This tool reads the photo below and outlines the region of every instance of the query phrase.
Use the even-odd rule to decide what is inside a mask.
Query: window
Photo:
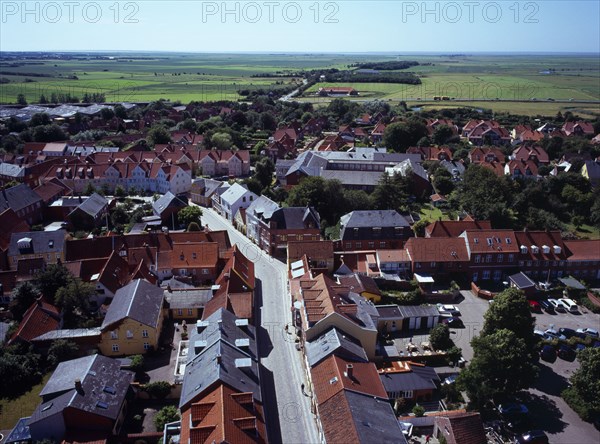
[[[474,272],[472,278],[472,279],[475,283],[478,279],[478,272]]]
[[[178,309],[177,312],[178,315],[181,316],[183,315],[183,309]]]
[[[491,263],[492,261],[492,256],[491,254],[487,254],[486,257],[486,261],[487,263]]]
[[[362,242],[356,242],[356,248],[360,249],[361,247],[362,249]]]
[[[485,280],[489,280],[490,278],[490,271],[488,270],[484,270],[483,272],[482,279]]]
[[[417,262],[416,264],[415,262],[415,266],[418,270],[419,269],[421,268],[421,263]]]
[[[400,394],[402,398],[406,398],[411,399],[413,398],[413,391],[401,391]]]
[[[119,345],[117,344],[113,344],[112,347],[112,351],[115,352],[119,352]]]
[[[346,248],[347,249],[351,249],[352,245],[350,242],[348,242],[345,244]]]
[[[431,268],[435,268],[436,267],[436,263],[437,262],[434,261],[430,262],[430,266]]]
[[[495,270],[494,273],[493,278],[495,281],[499,281],[501,279],[502,275],[501,271],[499,270]]]
[[[134,336],[132,331],[128,330],[127,331],[126,336],[127,334],[127,339],[132,339],[133,337]]]
[[[369,248],[374,248],[374,242],[369,242],[368,245]]]
[[[475,255],[474,258],[474,262],[478,264],[479,263],[481,262],[481,256],[479,255]]]
[[[192,258],[195,259],[197,259],[197,255],[194,251],[192,254]]]
[[[149,350],[150,348],[150,344],[146,342],[143,345],[144,350]]]
[[[209,269],[202,269],[202,274],[209,274]]]
[[[498,263],[502,263],[503,261],[503,254],[498,254],[497,257],[497,261]]]
[[[508,257],[508,262],[511,263],[514,261],[514,254],[509,254]]]
[[[511,244],[511,239],[510,238],[506,238],[506,240],[505,238],[506,244]]]
[[[193,310],[192,308],[188,308],[187,310],[187,314],[190,316],[194,315],[193,314]]]
[[[111,331],[111,339],[118,339],[118,331]]]
[[[143,338],[147,338],[149,337],[148,330],[142,330],[142,336]]]
[[[386,242],[380,242],[380,248],[386,248]]]

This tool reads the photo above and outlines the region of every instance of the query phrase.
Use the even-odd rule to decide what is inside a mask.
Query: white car
[[[598,330],[590,328],[580,328],[576,330],[578,332],[576,333],[581,333],[598,338],[599,337],[599,333]]]
[[[567,312],[567,307],[561,302],[555,299],[551,299],[551,298],[547,301],[554,307],[555,311]]]
[[[437,304],[438,311],[442,314],[449,314],[453,316],[459,316],[461,315],[460,311],[457,307],[453,305],[441,304]]]

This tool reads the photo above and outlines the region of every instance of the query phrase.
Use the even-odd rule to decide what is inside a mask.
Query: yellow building
[[[163,322],[163,306],[164,294],[162,289],[142,279],[137,279],[117,291],[112,302],[109,307],[101,328],[101,338],[98,346],[103,355],[110,356],[116,356],[142,354],[149,350],[157,348]]]

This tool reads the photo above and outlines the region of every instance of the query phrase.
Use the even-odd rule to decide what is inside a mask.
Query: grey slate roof
[[[50,231],[41,231],[14,233],[12,234],[8,250],[8,256],[15,256],[25,254],[36,254],[59,253],[64,250],[65,242],[65,230]],[[26,238],[31,240],[27,248],[19,248],[18,241]]]
[[[168,208],[174,207],[177,208],[184,208],[188,204],[173,194],[169,191],[153,203],[153,210],[155,214],[160,215]]]
[[[26,207],[39,203],[41,204],[42,200],[30,187],[25,184],[19,184],[19,185],[0,191],[0,213],[9,208],[13,209],[13,211],[17,212]]]
[[[101,330],[98,326],[93,328],[64,329],[54,330],[46,333],[33,339],[33,341],[47,341],[59,339],[68,339],[90,337],[96,336],[100,336]]]
[[[377,308],[373,303],[357,293],[350,291],[347,296],[349,301],[357,306],[356,320],[360,321],[365,329],[376,330],[376,325],[375,323],[378,316]]]
[[[93,217],[95,217],[99,214],[106,208],[108,204],[108,200],[104,197],[96,193],[91,194],[84,202],[76,208],[83,211],[87,214]]]
[[[439,310],[434,306],[398,306],[399,311],[404,318],[417,317],[424,317],[439,316]]]
[[[302,229],[305,227],[305,223],[311,222],[315,228],[320,228],[320,217],[318,212],[312,207],[287,207],[279,209],[273,213],[271,220],[277,222],[278,229]]]
[[[210,197],[218,188],[222,186],[223,182],[211,179],[201,178],[202,179],[197,179],[193,181],[193,185],[198,185],[205,189],[204,190],[203,195],[206,197]]]
[[[384,386],[387,393],[403,391],[435,389],[437,389],[436,382],[440,382],[440,378],[432,367],[411,366],[411,372],[386,373],[380,374],[380,378]]]
[[[142,279],[136,279],[131,282],[117,291],[108,309],[104,320],[101,326],[102,330],[117,322],[126,318],[130,318],[145,325],[156,328],[163,303],[164,295],[163,290],[159,287],[153,285]]]
[[[340,223],[344,228],[367,227],[408,227],[409,223],[407,219],[394,210],[360,210],[345,214],[340,219]]]
[[[354,186],[376,186],[379,182],[384,172],[363,171],[333,170],[320,170],[320,176],[327,180],[339,180],[343,185]]]
[[[370,396],[349,390],[345,390],[345,394],[352,416],[353,423],[359,438],[359,443],[386,443],[407,444],[403,435],[398,421],[389,402]]]
[[[253,326],[249,325],[241,326],[236,325],[236,321],[241,322],[234,314],[224,309],[220,309],[203,321],[199,321],[202,329],[199,333],[197,325],[191,325],[189,329],[189,359],[186,365],[180,401],[180,408],[187,404],[203,392],[215,382],[220,381],[242,392],[252,392],[255,399],[261,403],[261,395],[259,383],[259,365],[257,359],[256,332]],[[236,359],[238,364],[244,360],[249,367],[239,369],[236,365]],[[203,348],[196,353],[195,346],[201,344]],[[219,355],[221,363],[216,363]]]
[[[527,275],[522,272],[520,272],[509,276],[509,280],[517,286],[517,288],[522,289],[530,288],[535,286],[535,282],[528,277]]]
[[[258,196],[250,191],[248,189],[237,183],[232,184],[221,196],[221,201],[227,203],[231,205],[238,201],[240,199],[247,194],[253,197],[253,200],[257,200]]]
[[[314,366],[330,355],[335,355],[343,358],[347,360],[362,362],[368,362],[368,358],[364,349],[356,340],[349,335],[339,331],[334,327],[317,338],[305,344],[305,350],[310,367]]]
[[[252,202],[246,210],[246,216],[251,215],[264,220],[269,220],[272,216],[275,211],[279,209],[279,205],[275,202],[265,196],[261,195]]]
[[[0,163],[0,175],[15,178],[15,179],[24,177],[25,173],[25,168],[14,164],[8,163]]]
[[[131,383],[134,376],[133,372],[121,370],[120,362],[116,360],[98,354],[60,363],[44,387],[40,394],[42,402],[33,413],[29,421],[30,428],[36,422],[61,412],[68,407],[106,417],[113,420],[117,419]],[[77,392],[74,382],[77,378],[81,381],[82,391]]]

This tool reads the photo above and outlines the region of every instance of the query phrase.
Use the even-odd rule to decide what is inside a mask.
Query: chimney
[[[222,364],[222,358],[221,354],[218,354],[216,357],[216,361],[219,366]]]
[[[347,364],[346,367],[346,377],[350,378],[348,379],[353,379],[353,365],[351,364]]]
[[[79,394],[83,394],[83,390],[81,380],[79,379],[75,379],[74,381],[74,385],[76,390]]]

